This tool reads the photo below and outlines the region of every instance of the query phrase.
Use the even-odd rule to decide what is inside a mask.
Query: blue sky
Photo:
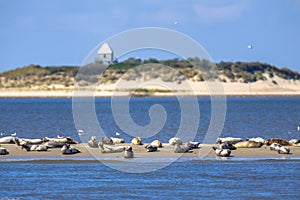
[[[60,65],[80,65],[85,57],[94,47],[107,38],[120,32],[135,28],[146,27],[159,27],[173,29],[181,32],[193,38],[206,49],[214,61],[255,61],[266,62],[281,67],[287,67],[300,72],[300,0],[207,0],[203,1],[183,0],[165,0],[161,1],[155,0],[146,1],[142,0],[123,1],[105,0],[78,0],[74,1],[68,0],[0,0],[0,72],[31,64],[39,64],[43,66]],[[250,44],[254,45],[252,50],[246,47]]]

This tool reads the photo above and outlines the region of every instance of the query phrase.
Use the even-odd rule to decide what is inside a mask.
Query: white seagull
[[[15,137],[17,135],[16,131],[15,133],[11,134],[11,136]]]
[[[249,50],[250,49],[253,49],[253,44],[252,46],[251,44],[247,46]]]
[[[61,139],[65,137],[58,135],[57,134],[57,138]]]
[[[297,126],[297,131],[300,131],[300,126]]]
[[[116,136],[120,136],[120,133],[116,131],[115,135],[116,133]]]
[[[80,129],[78,131],[78,135],[80,136],[84,134],[84,131]]]

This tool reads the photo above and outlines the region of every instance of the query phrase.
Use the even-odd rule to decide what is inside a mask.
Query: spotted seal
[[[177,137],[174,137],[170,139],[169,142],[170,145],[174,145],[179,144],[177,145],[182,145],[183,143],[181,139]]]
[[[211,148],[214,150],[216,155],[222,157],[229,157],[231,153],[231,150],[229,149],[225,149],[214,147]]]
[[[9,154],[9,153],[6,148],[0,147],[0,155],[5,155]]]
[[[99,141],[98,146],[102,153],[116,153],[123,152],[125,149],[125,147],[120,146],[108,145],[104,145],[101,141],[100,143]]]
[[[284,146],[289,146],[290,144],[287,140],[279,138],[270,138],[272,139],[265,140],[264,144],[268,145],[268,146],[272,144],[273,143],[277,143]]]
[[[234,147],[239,148],[260,148],[263,144],[262,142],[248,141],[241,141],[243,142],[239,142],[235,144],[234,143]]]
[[[142,145],[143,143],[142,144],[142,139],[140,137],[136,137],[132,139],[131,143],[134,145]]]
[[[227,137],[223,138],[217,138],[216,143],[220,143],[219,144],[227,142],[227,143],[232,144],[233,144],[243,141],[242,138],[230,137]]]
[[[147,145],[144,147],[147,152],[154,152],[158,150],[158,147],[150,144],[148,145]]]
[[[159,140],[155,140],[150,143],[152,146],[157,146],[155,147],[161,148],[162,146],[162,142]]]
[[[128,159],[129,158],[133,158],[134,157],[134,153],[131,146],[127,147],[126,146],[124,153],[124,158]]]
[[[174,153],[192,153],[193,151],[191,148],[191,147],[184,145],[175,144],[174,147],[175,145],[174,149]]]
[[[80,152],[77,148],[69,146],[71,145],[69,144],[65,144],[61,149],[62,154],[66,155],[80,153]]]
[[[92,136],[90,141],[88,141],[88,146],[92,148],[98,148],[98,145],[96,136]]]

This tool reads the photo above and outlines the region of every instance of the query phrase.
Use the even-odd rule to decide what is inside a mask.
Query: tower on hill
[[[102,44],[102,45],[97,52],[98,56],[98,60],[103,62],[104,63],[112,63],[113,61],[113,52],[109,45],[106,43]]]

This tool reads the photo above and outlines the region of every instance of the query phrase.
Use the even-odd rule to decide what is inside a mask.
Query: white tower
[[[110,47],[107,43],[104,43],[99,49],[97,52],[98,56],[99,54],[99,58],[98,60],[103,62],[106,63],[104,62],[111,63],[113,60],[113,52]]]

